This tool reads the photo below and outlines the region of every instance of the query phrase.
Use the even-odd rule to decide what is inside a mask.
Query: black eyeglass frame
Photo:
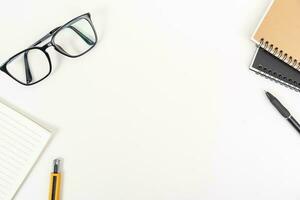
[[[50,75],[52,71],[52,65],[51,58],[49,54],[46,50],[50,47],[53,46],[55,50],[64,55],[71,58],[76,58],[81,56],[85,54],[91,50],[95,47],[98,41],[97,33],[91,19],[91,15],[90,13],[86,13],[86,14],[81,15],[71,20],[65,24],[56,28],[51,31],[46,35],[33,44],[28,48],[16,54],[7,60],[5,63],[0,66],[0,70],[7,74],[8,75],[13,79],[19,83],[26,86],[30,86],[39,83]],[[20,81],[11,74],[7,69],[7,65],[21,54],[23,54],[24,52],[25,58],[30,50],[38,50],[42,51],[45,55],[48,61],[49,65],[49,71],[44,77],[37,81],[32,83],[24,83]],[[87,20],[93,30],[95,36],[95,40],[94,43],[89,49],[82,53],[78,55],[73,55],[69,54],[62,49],[56,44],[55,43],[55,38],[59,31],[73,24],[82,19],[83,19]],[[37,47],[39,44],[50,38],[51,36],[51,39],[48,43],[41,47]],[[29,66],[25,64],[26,76],[28,75]]]

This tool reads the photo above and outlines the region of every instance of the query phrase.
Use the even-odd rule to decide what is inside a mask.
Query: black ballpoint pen
[[[272,104],[279,112],[284,118],[288,120],[291,125],[298,131],[299,134],[300,132],[300,125],[296,120],[290,113],[280,102],[280,101],[271,94],[268,92],[266,92],[266,95]]]

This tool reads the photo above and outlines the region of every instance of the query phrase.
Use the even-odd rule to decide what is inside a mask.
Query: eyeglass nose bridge
[[[49,47],[54,47],[56,51],[66,53],[64,54],[68,54],[61,46],[56,44],[55,46],[52,42],[51,40],[50,42],[39,48],[41,49],[41,50],[47,53],[46,49],[47,50]]]
[[[49,42],[40,48],[44,51],[47,51],[45,50],[52,46],[54,46],[51,41]]]

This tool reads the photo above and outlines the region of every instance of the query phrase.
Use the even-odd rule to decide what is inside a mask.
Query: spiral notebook
[[[252,70],[276,81],[278,81],[290,87],[299,90],[300,86],[300,65],[300,0],[273,0],[258,26],[252,38],[252,39],[258,46],[258,48],[263,48],[268,52],[258,50],[250,68]],[[257,61],[261,62],[261,58],[266,56],[267,52],[274,57],[270,63],[264,62],[264,66],[261,64],[257,65]],[[282,66],[280,72],[278,70],[278,66]],[[273,62],[278,63],[275,67]],[[292,71],[288,68],[294,69]],[[262,70],[267,69],[269,70]]]
[[[13,199],[16,193],[22,184],[50,139],[50,133],[46,130],[34,122],[13,110],[6,106],[0,103],[0,200],[9,200]]]

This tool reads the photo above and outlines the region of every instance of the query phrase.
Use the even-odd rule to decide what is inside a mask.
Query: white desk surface
[[[54,131],[52,141],[18,193],[15,200],[36,200],[47,199],[51,161],[58,156],[64,158],[64,176],[62,200],[141,200],[182,200],[215,200],[219,199],[230,200],[300,199],[300,138],[292,127],[277,113],[264,96],[263,90],[270,90],[290,109],[296,118],[300,119],[299,94],[254,74],[247,70],[256,47],[249,38],[271,0],[230,0],[226,1],[182,0],[87,0],[19,1],[3,1],[1,12],[0,63],[28,46],[53,28],[87,11],[91,12],[98,34],[103,36],[96,48],[84,56],[77,59],[69,59],[49,50],[56,68],[50,77],[36,86],[28,87],[21,86],[4,74],[0,74],[1,100],[12,105]]]

